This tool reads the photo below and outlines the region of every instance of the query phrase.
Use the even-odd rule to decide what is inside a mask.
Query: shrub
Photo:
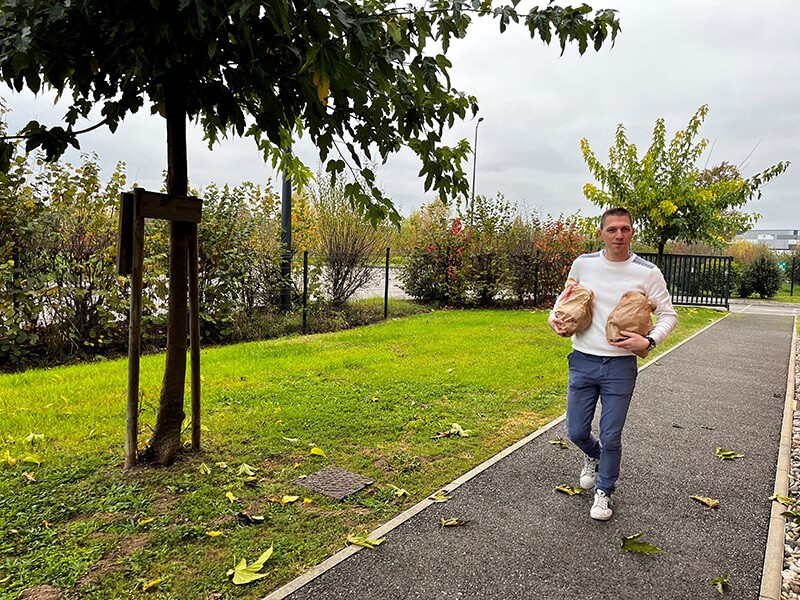
[[[493,198],[478,197],[474,216],[475,226],[466,229],[461,218],[450,218],[450,209],[438,202],[424,207],[406,221],[405,244],[411,248],[401,278],[405,292],[421,300],[454,305],[472,303],[486,305],[502,297],[511,297],[522,303],[532,300],[542,306],[551,304],[562,287],[572,262],[580,254],[592,249],[591,239],[584,235],[585,219],[556,220],[549,216],[543,221],[535,216],[529,219],[514,215],[515,209],[499,194]]]
[[[765,247],[762,247],[754,258],[748,263],[743,268],[739,286],[739,294],[740,298],[746,298],[757,292],[762,299],[773,298],[780,288],[785,276],[778,263],[777,257]]]
[[[544,223],[540,223],[536,231],[535,247],[536,251],[536,301],[539,306],[549,306],[554,304],[556,298],[563,288],[572,263],[578,256],[590,248],[591,243],[570,223],[548,217]]]
[[[537,278],[533,276],[537,266],[536,230],[523,221],[521,217],[517,217],[511,227],[507,237],[507,260],[506,281],[509,291],[521,305],[534,299],[537,292]]]
[[[469,234],[469,243],[466,244],[464,258],[467,268],[463,270],[465,281],[468,301],[483,306],[489,305],[506,289],[507,280],[508,261],[507,257],[508,251],[507,237],[512,227],[516,207],[507,201],[500,193],[493,197],[477,196],[474,200],[470,217]],[[466,216],[462,214],[459,221],[464,222]]]
[[[450,305],[465,304],[466,298],[465,249],[471,238],[470,232],[466,231],[461,219],[451,218],[449,208],[439,201],[435,201],[416,212],[405,224],[408,253],[399,277],[405,292],[423,302]]]
[[[210,185],[203,190],[203,219],[199,228],[200,291],[201,309],[201,338],[209,343],[234,339],[238,330],[242,329],[244,320],[270,307],[280,285],[280,221],[278,211],[279,200],[275,194],[251,183],[247,182],[234,188]]]
[[[333,305],[339,307],[370,280],[376,265],[380,264],[386,248],[386,239],[385,230],[381,227],[374,228],[353,207],[344,194],[345,182],[330,183],[325,177],[320,177],[312,198],[312,206],[317,218],[316,225],[317,236],[315,241],[316,253],[323,266],[322,278],[328,298]]]
[[[34,352],[38,341],[37,326],[42,307],[39,300],[44,284],[34,263],[39,253],[31,245],[31,237],[39,223],[44,206],[29,183],[32,174],[26,156],[14,154],[8,173],[0,173],[0,275],[0,365],[7,363],[16,363]],[[0,119],[0,134],[6,133]],[[0,117],[4,112],[0,106]]]
[[[44,336],[50,354],[80,352],[87,348],[125,341],[124,328],[120,326],[126,314],[128,301],[121,279],[116,272],[116,243],[118,223],[117,210],[119,195],[125,184],[124,164],[119,164],[106,184],[101,182],[97,155],[83,155],[80,167],[74,169],[71,164],[46,163],[43,167],[47,180],[48,209],[42,216],[42,224],[35,239],[42,273],[46,273],[47,289],[42,298],[43,309],[41,319],[44,325]]]

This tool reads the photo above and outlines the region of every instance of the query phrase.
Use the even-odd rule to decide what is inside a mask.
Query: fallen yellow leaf
[[[156,579],[151,581],[144,584],[143,585],[142,590],[146,592],[159,586],[162,581],[161,579]]]
[[[278,503],[284,506],[287,504],[295,502],[299,499],[299,496],[285,495],[281,496],[276,496],[269,499],[273,502]]]
[[[453,497],[445,495],[444,491],[440,490],[428,498],[431,500],[438,503],[445,502]]]
[[[710,497],[694,496],[690,496],[690,498],[703,504],[710,509],[714,509],[719,508],[721,502],[717,499],[709,498]]]

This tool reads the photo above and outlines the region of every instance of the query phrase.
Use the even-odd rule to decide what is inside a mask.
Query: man
[[[593,519],[605,521],[613,516],[612,496],[619,475],[622,449],[622,433],[638,372],[636,352],[651,350],[665,339],[677,324],[677,319],[663,275],[657,267],[632,253],[629,248],[634,232],[632,216],[625,208],[611,208],[602,215],[599,236],[604,244],[604,251],[579,256],[573,263],[568,276],[584,287],[594,292],[592,324],[573,336],[573,350],[569,356],[569,374],[566,421],[567,436],[586,454],[579,485],[585,489],[594,488],[595,493],[590,515]],[[656,306],[657,325],[646,337],[633,332],[622,331],[623,341],[607,342],[605,328],[607,318],[624,293],[630,290],[638,291],[648,297]],[[602,398],[599,439],[590,431],[598,398]],[[552,310],[547,324],[559,335],[567,336],[563,323]]]

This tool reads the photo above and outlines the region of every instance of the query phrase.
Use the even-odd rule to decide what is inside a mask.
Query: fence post
[[[13,263],[12,276],[12,304],[14,312],[14,317],[17,323],[21,321],[19,312],[20,310],[20,287],[18,283],[20,270],[20,255],[19,248],[15,242],[12,248],[12,259]]]
[[[388,319],[388,300],[389,288],[390,266],[389,262],[390,260],[390,249],[388,246],[386,249],[385,272],[385,278],[384,301],[384,319]]]
[[[445,292],[446,304],[450,304],[450,248],[451,247],[447,246],[445,256],[445,274]]]
[[[304,250],[303,257],[303,294],[302,307],[303,305],[302,314],[302,333],[304,336],[307,332],[307,318],[308,296],[308,250]]]
[[[790,296],[793,296],[793,292],[795,276],[795,266],[796,256],[793,255],[792,258],[791,273],[790,282]]]
[[[537,307],[539,306],[539,274],[540,260],[539,262],[540,253],[539,249],[536,249],[534,257],[534,287],[533,296],[534,306]]]

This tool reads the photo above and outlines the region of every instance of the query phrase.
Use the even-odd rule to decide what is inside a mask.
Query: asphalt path
[[[800,304],[796,304],[766,301],[754,301],[746,299],[730,299],[729,304],[731,313],[758,314],[782,316],[800,316]],[[797,292],[800,294],[800,287]]]
[[[625,433],[622,473],[615,496],[615,515],[609,523],[590,520],[591,494],[570,496],[553,491],[558,484],[576,484],[582,460],[578,449],[559,449],[548,441],[565,434],[563,421],[557,420],[553,426],[457,487],[448,502],[431,504],[387,533],[385,542],[375,549],[358,551],[289,594],[292,584],[267,597],[296,600],[461,599],[696,599],[721,597],[709,580],[729,574],[725,599],[755,599],[759,597],[787,380],[793,321],[789,316],[732,314],[652,363],[640,373]],[[621,552],[621,537],[638,533],[663,552],[646,555]],[[735,461],[720,461],[714,454],[719,446],[745,455]],[[692,494],[719,499],[720,507],[714,511],[691,499]],[[470,520],[464,526],[441,528],[441,518]]]

